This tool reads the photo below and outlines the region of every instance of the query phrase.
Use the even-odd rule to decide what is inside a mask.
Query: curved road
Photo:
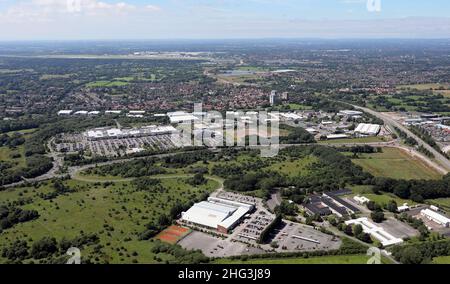
[[[450,170],[450,160],[443,155],[428,144],[412,132],[406,127],[400,123],[396,121],[387,115],[361,106],[353,105],[354,108],[359,109],[365,112],[375,116],[383,120],[386,125],[390,126],[395,127],[406,133],[409,136],[413,138],[417,141],[419,145],[423,146],[435,156],[435,160],[445,169],[447,174]]]

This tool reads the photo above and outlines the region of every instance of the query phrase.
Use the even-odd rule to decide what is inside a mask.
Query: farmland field
[[[72,239],[84,234],[94,234],[99,237],[99,245],[89,245],[81,249],[82,258],[98,263],[136,263],[157,263],[151,250],[154,241],[148,240],[140,240],[139,236],[145,229],[145,224],[154,222],[163,214],[169,214],[172,206],[178,202],[183,203],[194,200],[204,193],[213,191],[220,186],[217,182],[209,180],[206,184],[194,187],[187,183],[185,178],[161,179],[161,186],[140,190],[130,182],[116,182],[109,184],[91,183],[72,180],[64,181],[64,185],[74,191],[62,194],[52,199],[46,199],[42,196],[54,191],[52,182],[43,183],[39,188],[27,187],[11,189],[0,192],[0,205],[26,203],[20,208],[38,211],[40,217],[35,220],[17,224],[11,228],[4,230],[0,236],[0,252],[15,240],[23,240],[28,242],[29,246],[35,241],[50,235],[60,242],[63,238]],[[158,258],[162,261],[173,258],[171,255],[158,254]],[[0,263],[6,262],[5,258],[0,257]]]
[[[125,81],[97,81],[89,83],[85,86],[93,88],[104,87],[119,87],[128,85],[129,83]]]
[[[26,162],[24,152],[25,152],[24,147],[23,145],[22,145],[15,148],[10,148],[6,146],[0,147],[0,161],[11,162],[13,163],[15,168],[24,167]]]
[[[309,170],[309,165],[310,167],[313,163],[318,161],[319,160],[315,157],[311,156],[309,156],[299,159],[295,159],[272,164],[269,168],[270,169],[287,175],[293,177],[301,175],[303,176],[307,175],[310,171]]]
[[[450,256],[440,256],[442,257],[437,257],[433,258],[433,259],[432,263],[435,264],[449,264],[450,262]]]
[[[338,255],[336,256],[324,256],[320,257],[300,258],[290,258],[256,259],[251,259],[246,261],[238,260],[220,259],[215,262],[221,264],[278,264],[366,264],[369,258],[368,256],[364,255]],[[389,260],[383,258],[382,261],[384,263],[390,263]]]
[[[438,179],[441,177],[439,173],[429,167],[421,161],[410,156],[403,150],[395,148],[385,148],[382,153],[366,154],[360,155],[360,158],[351,160],[356,164],[359,165],[375,176],[409,180],[414,179]]]
[[[444,88],[445,89],[450,88],[450,84],[449,84],[429,83],[428,84],[424,84],[406,85],[401,85],[396,88],[399,89],[406,89],[411,88],[409,89],[426,90],[436,90],[440,88]]]
[[[382,137],[375,136],[373,137],[369,137],[357,138],[351,139],[353,138],[343,139],[337,139],[333,140],[319,141],[320,144],[341,144],[360,143],[369,143],[384,142],[388,141],[386,139]]]

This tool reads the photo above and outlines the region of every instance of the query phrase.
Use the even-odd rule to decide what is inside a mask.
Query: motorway
[[[359,109],[365,112],[375,116],[383,120],[385,124],[391,127],[395,127],[406,133],[409,136],[415,139],[418,143],[418,144],[423,146],[435,156],[435,160],[441,167],[445,169],[447,174],[450,170],[450,160],[443,155],[425,142],[419,137],[413,133],[406,127],[400,123],[393,119],[387,115],[361,106],[353,105],[354,108]]]

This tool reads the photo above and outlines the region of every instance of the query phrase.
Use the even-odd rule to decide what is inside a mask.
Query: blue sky
[[[0,0],[0,40],[69,39],[160,39],[187,38],[271,38],[275,37],[298,38],[306,37],[331,38],[450,38],[450,1],[445,0],[256,0],[31,0]],[[367,1],[381,1],[381,11],[368,11]]]

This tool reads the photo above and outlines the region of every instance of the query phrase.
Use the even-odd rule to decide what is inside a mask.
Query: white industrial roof
[[[433,219],[439,222],[440,223],[444,224],[448,224],[450,223],[450,219],[445,216],[438,213],[429,209],[425,209],[421,210],[421,213],[428,216]]]
[[[246,207],[240,207],[228,218],[227,218],[217,225],[225,228],[229,228],[232,226],[250,210]]]
[[[361,133],[364,134],[369,134],[374,135],[378,134],[381,128],[381,126],[380,125],[372,124],[368,124],[360,123],[355,130],[355,132]]]
[[[69,115],[74,111],[70,110],[60,110],[58,113],[58,115]]]
[[[125,129],[111,128],[94,129],[86,132],[86,135],[91,138],[101,138],[105,136],[112,137],[121,137],[141,135],[150,135],[154,134],[156,135],[161,134],[165,134],[174,133],[178,130],[172,126],[159,126],[151,125],[140,128]]]
[[[146,112],[147,111],[139,110],[132,110],[128,112],[131,114],[145,114]]]
[[[177,123],[181,122],[190,121],[198,120],[198,118],[191,114],[186,114],[182,115],[175,115],[169,116],[170,118],[170,122],[173,123]]]
[[[301,119],[302,117],[294,113],[281,113],[281,116],[285,117],[287,119],[293,119],[291,120]]]
[[[93,130],[89,131],[87,131],[87,136],[89,137],[96,138],[100,138],[104,136],[103,131]]]
[[[383,228],[376,225],[370,221],[366,217],[362,217],[362,218],[350,220],[345,222],[346,225],[357,224],[361,225],[364,233],[368,233],[369,234],[381,242],[383,246],[387,246],[400,243],[404,241],[401,238],[397,238],[386,231]]]
[[[189,222],[216,229],[219,225],[225,228],[229,228],[232,226],[241,218],[253,208],[253,205],[243,203],[219,198],[210,197],[207,201],[197,203],[186,212],[182,213],[182,219]]]
[[[88,113],[88,111],[86,111],[80,110],[82,111],[78,111],[73,114],[77,115],[87,115]]]
[[[168,111],[167,116],[171,117],[174,116],[182,116],[188,114],[184,111],[176,111],[174,112],[169,112]]]
[[[341,114],[348,115],[360,115],[364,114],[360,111],[348,110],[344,110],[340,111]]]
[[[327,135],[327,139],[344,139],[349,137],[345,134],[329,134],[331,135]]]
[[[218,224],[220,223],[232,214],[237,209],[234,207],[221,205],[204,201],[196,204],[192,207],[186,212],[182,214],[183,220],[216,229]]]

